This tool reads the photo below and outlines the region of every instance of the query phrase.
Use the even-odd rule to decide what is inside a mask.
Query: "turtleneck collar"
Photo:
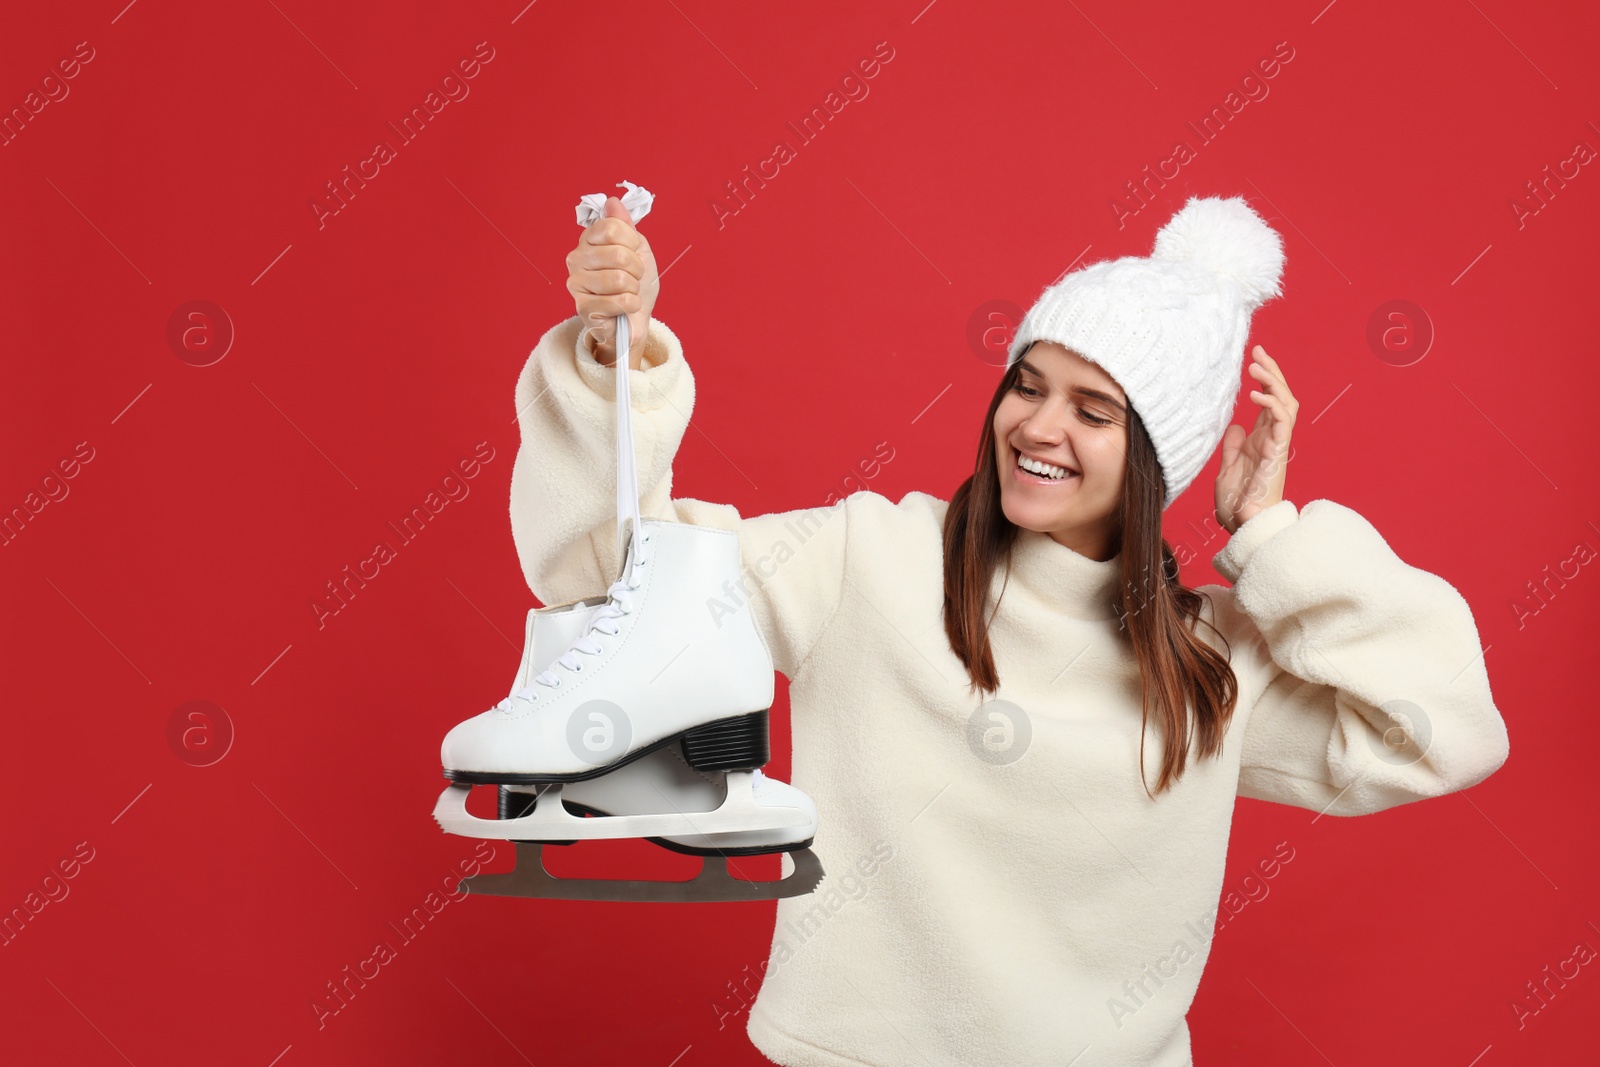
[[[1020,528],[1011,552],[1009,585],[1004,560],[996,567],[991,590],[998,597],[1003,584],[1006,590],[1000,603],[1019,594],[1053,611],[1083,619],[1112,619],[1118,616],[1116,595],[1120,587],[1121,565],[1120,553],[1105,562],[1093,560],[1061,544],[1045,533]]]

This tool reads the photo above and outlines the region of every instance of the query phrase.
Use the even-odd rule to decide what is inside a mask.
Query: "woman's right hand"
[[[593,348],[596,360],[607,367],[615,364],[615,317],[627,313],[630,329],[630,369],[642,370],[648,325],[659,291],[659,275],[649,243],[635,227],[620,199],[610,195],[605,202],[603,216],[586,228],[567,260],[569,271],[567,287],[574,297],[577,313],[585,324],[585,331],[596,336]]]

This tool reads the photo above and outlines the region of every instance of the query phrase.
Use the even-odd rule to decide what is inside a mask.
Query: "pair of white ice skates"
[[[708,607],[741,572],[737,532],[640,517],[629,411],[627,319],[620,317],[617,340],[619,557],[622,571],[607,593],[528,612],[522,659],[510,694],[493,708],[454,727],[445,738],[440,754],[449,785],[436,803],[434,818],[449,833],[518,842],[516,870],[466,879],[471,892],[564,899],[678,901],[764,900],[810,893],[822,878],[821,864],[809,849],[817,827],[816,807],[802,791],[761,773],[769,757],[768,717],[774,692],[772,659],[747,607],[721,619]],[[705,857],[700,875],[687,881],[556,878],[543,866],[543,845],[641,837],[669,850]],[[728,857],[787,852],[794,870],[776,882],[733,878]],[[498,786],[498,819],[478,818],[467,811],[467,797],[478,783]]]
[[[465,883],[471,892],[552,898],[681,901],[773,899],[810,892],[821,878],[820,864],[809,850],[817,827],[816,807],[802,791],[761,773],[769,752],[768,716],[774,690],[771,659],[747,610],[717,625],[704,605],[738,567],[737,533],[646,519],[609,594],[528,612],[523,657],[510,695],[494,707],[450,730],[440,752],[449,785],[437,801],[434,816],[448,833],[518,842],[516,869],[509,874],[476,876]],[[667,849],[705,857],[700,876],[686,882],[562,879],[550,875],[543,864],[542,845],[641,837]],[[728,857],[790,852],[795,871],[776,883],[735,878],[728,870]],[[483,819],[467,812],[467,796],[475,784],[499,785],[499,819]]]

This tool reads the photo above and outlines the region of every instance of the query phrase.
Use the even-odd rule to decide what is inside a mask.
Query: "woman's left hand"
[[[1280,368],[1259,344],[1248,372],[1263,383],[1263,391],[1251,390],[1250,399],[1262,407],[1253,429],[1247,433],[1243,425],[1229,425],[1223,437],[1221,467],[1215,489],[1216,519],[1230,535],[1255,514],[1282,500],[1290,439],[1299,404],[1289,390]]]

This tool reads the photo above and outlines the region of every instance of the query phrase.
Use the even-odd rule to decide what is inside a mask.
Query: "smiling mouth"
[[[1021,453],[1017,453],[1013,466],[1016,479],[1026,484],[1055,485],[1067,483],[1080,476],[1078,472],[1068,469],[1066,474],[1058,478],[1054,478],[1032,472],[1023,467],[1021,463],[1022,457]]]

